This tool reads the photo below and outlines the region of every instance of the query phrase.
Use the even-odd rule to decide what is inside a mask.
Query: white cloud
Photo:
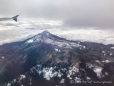
[[[84,41],[93,42],[107,44],[114,44],[114,35],[112,30],[106,30],[91,28],[85,28],[87,29],[83,28],[79,28],[81,29],[75,28],[73,29],[69,28],[67,29],[54,29],[49,31],[51,32],[58,35],[58,36],[71,40],[75,40]]]
[[[106,30],[101,29],[97,28],[89,28],[91,27],[87,28],[88,27],[84,28],[80,28],[78,27],[72,28],[74,27],[70,28],[66,28],[62,26],[62,21],[43,20],[39,19],[39,21],[32,19],[34,20],[20,20],[20,21],[16,23],[12,21],[12,22],[8,23],[10,22],[5,22],[1,23],[0,28],[0,45],[5,43],[9,43],[11,42],[23,40],[29,37],[31,37],[45,30],[47,30],[54,34],[67,39],[72,40],[86,41],[93,42],[108,44],[114,44],[114,37],[113,30],[110,29]]]

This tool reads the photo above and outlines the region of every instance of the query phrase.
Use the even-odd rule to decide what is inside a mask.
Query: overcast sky
[[[20,15],[19,18],[18,22],[12,21],[5,21],[1,22],[0,20],[0,39],[2,43],[0,43],[0,44],[8,42],[13,41],[16,41],[23,38],[29,37],[42,31],[47,30],[51,31],[51,32],[59,35],[63,37],[71,38],[73,34],[74,39],[73,37],[72,39],[86,41],[90,41],[104,43],[104,42],[109,44],[110,43],[114,43],[114,36],[112,32],[114,31],[112,31],[114,28],[114,0],[0,0],[0,17],[12,17],[16,15]],[[19,38],[20,34],[22,36]],[[15,39],[13,38],[11,37],[15,37]],[[95,39],[92,38],[95,37]],[[5,39],[4,40],[4,41],[1,40]],[[101,35],[102,32],[102,37]],[[98,37],[100,36],[101,38]]]
[[[22,18],[44,18],[51,20],[49,19],[59,20],[63,20],[65,26],[78,27],[110,27],[114,27],[114,0],[0,0],[0,15],[3,16],[11,16],[19,14],[21,17]]]

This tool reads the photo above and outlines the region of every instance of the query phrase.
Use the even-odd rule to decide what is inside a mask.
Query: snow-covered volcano
[[[79,86],[85,86],[85,84],[83,85],[82,81],[94,81],[98,80],[101,81],[106,80],[110,80],[114,81],[114,66],[113,68],[114,62],[114,52],[113,45],[105,45],[96,43],[84,42],[67,40],[63,38],[57,37],[59,36],[54,35],[47,31],[45,31],[41,33],[23,41],[11,43],[0,46],[0,84],[6,83],[4,85],[0,85],[1,86],[39,86],[56,86],[60,85],[67,86],[74,86],[77,84],[73,83],[73,85],[70,81],[72,80],[77,82],[80,83]],[[107,85],[105,86],[111,86],[109,85],[105,84]],[[102,86],[101,84],[98,86]],[[87,86],[89,86],[88,83]]]
[[[81,45],[75,42],[67,40],[63,38],[57,37],[59,36],[54,35],[47,31],[45,31],[37,35],[32,37],[33,38],[29,38],[26,42],[27,43],[39,43],[37,42],[49,44],[60,47],[65,47],[63,48],[67,47],[65,48],[76,47],[83,47]]]

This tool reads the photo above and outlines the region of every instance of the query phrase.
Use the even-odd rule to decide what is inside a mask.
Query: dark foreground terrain
[[[23,41],[19,42],[12,43],[6,44],[0,46],[0,86],[114,86],[114,45],[106,45],[95,43],[87,42],[71,41],[64,39],[52,34],[47,31],[45,31],[41,33]]]

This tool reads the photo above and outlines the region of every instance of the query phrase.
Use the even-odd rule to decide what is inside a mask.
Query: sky
[[[114,44],[114,37],[113,33],[114,25],[114,0],[0,0],[0,18],[7,17],[12,17],[16,15],[20,15],[19,18],[18,22],[12,21],[0,21],[0,44],[8,43],[9,42],[23,40],[34,35],[39,33],[45,30],[47,30],[53,33],[62,37],[66,37],[68,39],[84,41],[89,41],[107,44]],[[95,39],[92,38],[95,37]]]

